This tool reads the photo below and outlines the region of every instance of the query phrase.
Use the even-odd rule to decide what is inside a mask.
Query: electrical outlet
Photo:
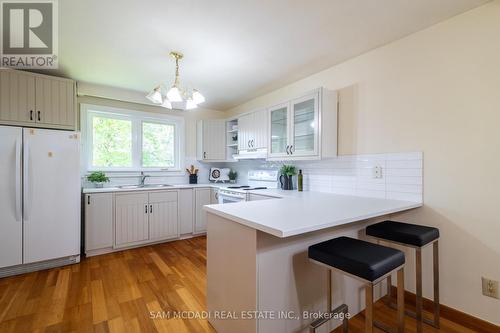
[[[483,277],[482,278],[482,294],[486,296],[495,298],[500,299],[499,288],[499,283],[500,282]]]
[[[382,167],[377,165],[378,166],[374,166],[372,171],[373,173],[373,178],[376,179],[381,179],[382,177]]]

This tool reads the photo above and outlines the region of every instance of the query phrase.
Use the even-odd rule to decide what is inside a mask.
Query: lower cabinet
[[[196,207],[195,212],[195,222],[194,233],[201,233],[206,231],[206,213],[203,209],[203,205],[210,205],[212,198],[212,192],[211,188],[195,188],[195,203]]]
[[[163,191],[161,192],[155,192],[149,193],[149,240],[156,241],[165,239],[176,238],[179,236],[178,215],[178,191]]]
[[[112,247],[113,245],[113,193],[96,193],[94,194],[86,194],[84,198],[85,227],[85,231],[84,235],[85,239],[85,252]]]
[[[182,235],[189,234],[193,233],[195,213],[194,210],[195,204],[194,189],[190,188],[185,189],[179,189],[179,206],[180,234]]]
[[[187,188],[183,189],[108,193],[95,193],[85,194],[84,224],[85,228],[84,238],[85,254],[89,256],[110,252],[114,249],[118,249],[166,240],[189,236],[206,232],[206,214],[202,207],[216,202],[215,189],[208,188]]]
[[[148,224],[149,210],[148,193],[140,192],[142,193],[115,194],[115,246],[120,247],[126,245],[133,245],[148,239],[149,237],[149,222]]]

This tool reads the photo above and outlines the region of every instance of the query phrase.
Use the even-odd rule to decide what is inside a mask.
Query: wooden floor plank
[[[171,314],[182,311],[206,311],[206,237],[198,237],[191,239],[171,242],[108,254],[85,259],[79,264],[0,279],[0,333],[37,332],[109,332],[113,333],[130,332],[215,332],[207,320],[199,319],[165,318],[152,318],[151,313],[165,312]],[[374,307],[374,318],[395,327],[396,322],[396,312],[379,301]],[[424,324],[424,333],[468,333],[472,331],[448,320],[441,318],[442,327],[440,331]],[[364,333],[364,317],[361,313],[349,321],[350,333]],[[406,332],[415,333],[415,321],[405,316]],[[376,333],[382,332],[376,329]]]

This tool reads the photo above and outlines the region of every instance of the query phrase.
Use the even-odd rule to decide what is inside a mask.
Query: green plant
[[[282,175],[289,176],[293,176],[297,174],[297,171],[295,166],[291,165],[283,165],[280,169],[281,176]]]
[[[87,176],[87,180],[90,182],[95,183],[100,183],[109,182],[109,178],[106,176],[104,172],[100,171],[96,171],[91,173]]]
[[[237,172],[233,170],[230,170],[228,174],[229,181],[230,180],[236,180],[237,176]]]

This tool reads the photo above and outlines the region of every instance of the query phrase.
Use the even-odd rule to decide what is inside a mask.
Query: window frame
[[[139,111],[129,109],[81,103],[80,106],[80,116],[82,140],[82,168],[88,172],[96,171],[115,172],[136,172],[140,171],[155,172],[182,173],[182,167],[185,157],[184,149],[185,145],[185,138],[184,134],[185,126],[184,118],[182,117],[165,114]],[[96,167],[92,165],[93,143],[93,133],[92,118],[99,115],[109,118],[124,120],[130,120],[132,127],[132,167]],[[142,136],[142,127],[144,122],[161,124],[174,125],[174,139],[175,143],[174,152],[174,167],[143,167]]]

